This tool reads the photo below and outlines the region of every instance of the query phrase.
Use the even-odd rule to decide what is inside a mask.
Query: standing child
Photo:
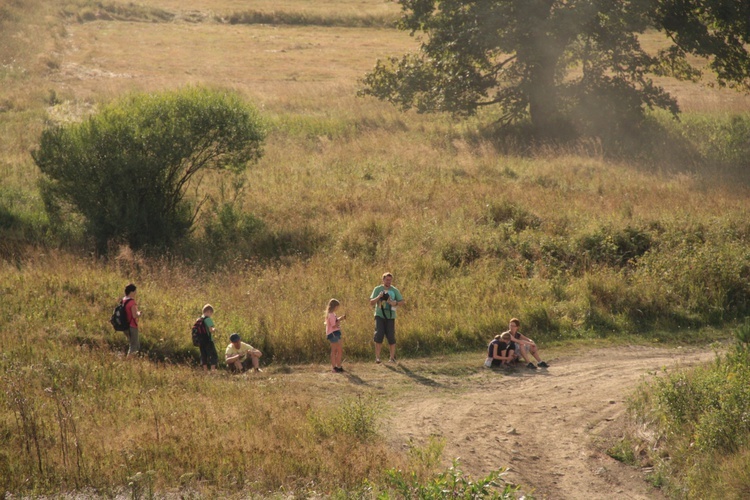
[[[136,303],[137,286],[131,283],[125,287],[125,296],[121,299],[121,303],[124,304],[125,312],[129,327],[125,333],[129,341],[129,347],[126,358],[136,357],[140,349],[139,332],[139,320],[141,313]]]
[[[337,300],[333,298],[329,300],[325,313],[326,337],[331,345],[331,353],[330,357],[332,365],[332,371],[336,373],[344,372],[342,365],[343,350],[342,345],[340,325],[340,321],[345,319],[346,315],[336,316],[335,312],[341,303]]]
[[[205,370],[209,370],[217,371],[218,357],[212,334],[216,331],[215,324],[212,318],[214,312],[214,308],[210,304],[206,304],[202,310],[202,318],[207,334],[201,338],[201,342],[199,347],[200,351],[201,364]]]

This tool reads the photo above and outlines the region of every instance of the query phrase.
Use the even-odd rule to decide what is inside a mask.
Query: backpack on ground
[[[202,342],[208,339],[208,332],[206,327],[204,323],[204,317],[199,317],[196,321],[193,326],[191,332],[192,338],[192,342],[194,346],[200,346]]]
[[[120,301],[114,309],[113,313],[110,319],[110,322],[113,326],[115,331],[120,331],[124,332],[128,330],[130,325],[127,316],[126,310],[126,306],[129,301],[134,300],[131,298]]]

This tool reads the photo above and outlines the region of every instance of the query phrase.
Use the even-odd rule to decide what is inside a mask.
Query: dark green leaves
[[[168,245],[188,232],[201,201],[186,198],[187,189],[197,174],[210,169],[239,171],[261,156],[264,133],[258,113],[233,94],[198,88],[190,88],[159,94],[136,94],[106,107],[81,123],[50,128],[43,132],[39,147],[32,155],[45,177],[42,186],[43,196],[51,214],[60,215],[72,210],[83,216],[99,250],[103,252],[109,240],[117,240],[135,247]]]

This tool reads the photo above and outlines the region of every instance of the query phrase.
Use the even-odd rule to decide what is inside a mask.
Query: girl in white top
[[[332,365],[332,371],[336,373],[344,372],[342,365],[343,350],[342,346],[340,325],[340,321],[345,319],[346,315],[336,316],[335,312],[341,303],[337,300],[332,298],[329,301],[325,311],[325,315],[326,337],[329,341],[331,345],[331,353],[330,357]]]

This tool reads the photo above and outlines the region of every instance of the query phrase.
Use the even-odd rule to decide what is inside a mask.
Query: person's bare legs
[[[541,362],[542,360],[538,353],[538,350],[536,345],[532,345],[530,348],[530,352],[537,361],[537,362]]]
[[[391,360],[395,360],[396,346],[396,344],[390,344],[389,346],[390,354],[390,358]]]
[[[259,366],[259,359],[262,355],[261,351],[255,351],[250,353],[252,363],[254,371],[258,372],[262,371]]]
[[[529,351],[526,349],[526,345],[521,345],[519,349],[517,354],[521,356],[524,360],[526,363],[530,363],[531,361],[527,353]]]
[[[336,343],[336,366],[339,368],[343,367],[342,366],[343,350],[342,342],[340,339],[340,341]]]
[[[375,343],[375,351],[376,361],[380,361],[380,356],[382,345],[382,343]]]

